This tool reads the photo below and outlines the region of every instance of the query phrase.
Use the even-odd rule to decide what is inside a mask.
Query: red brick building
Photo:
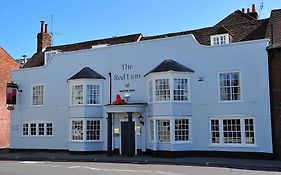
[[[0,148],[4,148],[9,146],[9,135],[10,113],[7,109],[6,100],[6,87],[7,83],[11,81],[11,76],[10,74],[12,70],[18,69],[19,66],[13,58],[1,47],[0,48]]]

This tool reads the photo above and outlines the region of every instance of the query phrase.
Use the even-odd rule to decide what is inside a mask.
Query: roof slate
[[[84,68],[67,80],[83,79],[105,79],[105,77],[104,77],[98,73],[96,72],[92,69],[88,67],[84,67]]]
[[[151,73],[162,72],[172,71],[179,72],[192,72],[193,74],[194,70],[191,69],[171,59],[167,59],[162,62],[157,66],[149,72],[148,73],[143,76],[145,76]]]

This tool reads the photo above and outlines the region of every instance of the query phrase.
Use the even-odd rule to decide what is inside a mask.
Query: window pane
[[[100,86],[98,85],[87,85],[87,104],[100,104]]]
[[[220,139],[219,126],[219,120],[215,119],[211,120],[211,127],[212,139],[212,143],[220,143]]]
[[[150,120],[150,140],[153,141],[154,141],[154,120]]]
[[[240,119],[224,119],[223,121],[224,143],[233,143],[238,144],[236,143],[241,143],[241,132]]]

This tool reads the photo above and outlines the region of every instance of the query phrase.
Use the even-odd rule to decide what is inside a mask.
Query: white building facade
[[[132,156],[144,152],[173,154],[195,152],[214,152],[251,153],[272,154],[272,144],[268,68],[268,57],[266,49],[269,43],[266,39],[232,43],[221,45],[206,46],[200,45],[192,35],[183,35],[174,37],[98,47],[90,49],[68,52],[57,52],[48,56],[44,66],[21,69],[12,73],[13,80],[19,87],[16,107],[11,113],[11,149],[54,149],[74,151],[114,151],[119,154]],[[113,104],[118,93],[127,103],[121,103]]]

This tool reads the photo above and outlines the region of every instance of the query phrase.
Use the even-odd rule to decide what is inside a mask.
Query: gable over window
[[[85,67],[77,73],[70,78],[69,77],[68,81],[70,85],[70,90],[71,100],[70,105],[74,106],[77,105],[100,105],[102,96],[101,97],[102,87],[102,80],[105,79],[105,78],[90,68],[89,67]]]
[[[149,102],[176,101],[183,101],[188,102],[189,100],[189,93],[190,73],[191,73],[195,72],[193,70],[173,60],[165,60],[148,73],[144,76],[148,76],[148,100]]]

